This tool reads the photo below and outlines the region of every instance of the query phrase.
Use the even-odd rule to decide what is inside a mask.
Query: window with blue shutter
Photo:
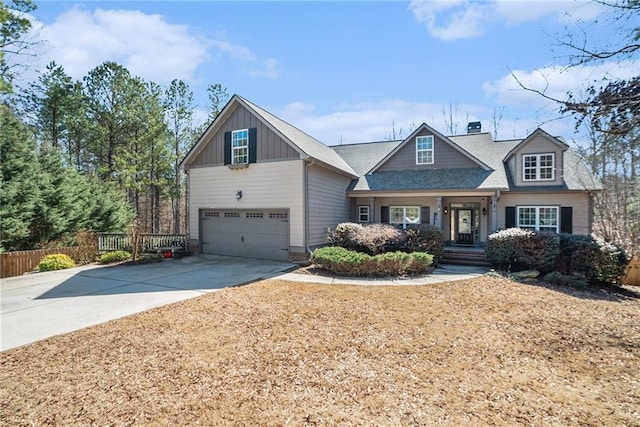
[[[257,128],[250,128],[224,132],[224,165],[245,165],[251,163],[256,163],[257,159]]]

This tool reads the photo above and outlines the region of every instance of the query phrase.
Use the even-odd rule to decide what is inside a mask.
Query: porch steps
[[[489,267],[490,265],[482,248],[464,247],[456,246],[454,247],[445,247],[443,254],[442,264],[461,265]]]

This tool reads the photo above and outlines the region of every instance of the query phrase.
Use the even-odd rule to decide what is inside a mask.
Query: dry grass
[[[273,280],[222,291],[2,353],[0,376],[0,423],[7,425],[406,425],[640,425],[640,301],[602,294],[567,292],[555,288],[520,284],[499,278],[485,277],[476,280],[415,287],[362,287],[310,285]]]

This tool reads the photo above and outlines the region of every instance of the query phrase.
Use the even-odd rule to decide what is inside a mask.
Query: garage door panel
[[[280,260],[288,260],[289,234],[288,212],[284,210],[245,211],[221,210],[204,210],[201,215],[201,241],[203,253]]]

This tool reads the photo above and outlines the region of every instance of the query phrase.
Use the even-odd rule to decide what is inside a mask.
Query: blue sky
[[[38,38],[45,40],[33,70],[53,59],[77,80],[106,60],[118,61],[135,75],[165,85],[177,77],[189,84],[201,109],[206,105],[206,86],[218,82],[330,145],[388,139],[391,135],[404,136],[423,121],[448,135],[443,112],[453,107],[457,133],[465,133],[467,121],[482,120],[484,130],[494,132],[492,118],[497,110],[503,113],[497,130],[498,138],[522,137],[539,126],[566,139],[582,138],[573,131],[573,120],[558,120],[557,106],[519,88],[510,73],[515,73],[523,82],[561,98],[569,90],[580,93],[588,82],[607,76],[623,78],[636,74],[638,64],[631,61],[602,63],[567,69],[569,50],[558,47],[554,39],[578,28],[586,29],[590,42],[621,39],[620,30],[606,19],[607,8],[589,1],[459,1],[317,2],[295,1],[258,2],[202,1],[35,1],[39,9],[33,13]]]

